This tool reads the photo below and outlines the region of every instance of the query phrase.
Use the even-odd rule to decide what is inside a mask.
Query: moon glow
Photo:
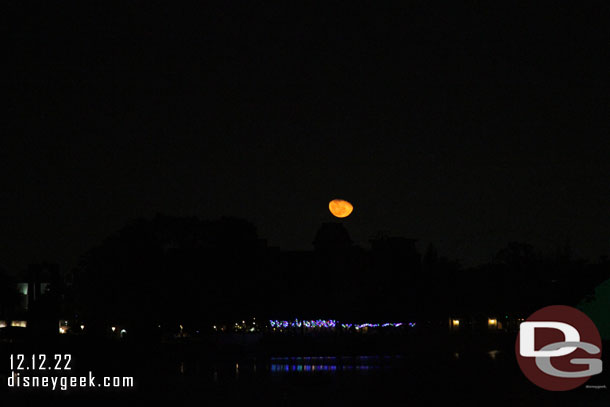
[[[352,213],[353,209],[353,205],[349,202],[341,199],[334,199],[329,202],[329,209],[332,214],[336,217],[340,218],[344,218],[348,216]]]

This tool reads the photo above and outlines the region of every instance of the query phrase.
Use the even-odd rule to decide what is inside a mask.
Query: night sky
[[[510,240],[527,241],[548,252],[570,240],[576,254],[594,260],[610,251],[610,63],[610,5],[603,1],[568,5],[517,3],[489,6],[476,2],[463,3],[401,2],[398,8],[373,3],[365,9],[348,2],[282,6],[268,2],[220,3],[196,9],[145,1],[110,7],[104,2],[78,10],[56,5],[29,9],[6,6],[7,26],[3,93],[7,102],[0,139],[0,266],[11,270],[42,260],[59,262],[65,270],[76,265],[77,257],[134,218],[159,214],[208,218],[230,215],[250,219],[270,244],[287,249],[309,249],[319,224],[333,220],[326,205],[334,197],[345,198],[354,204],[354,214],[342,221],[356,243],[368,247],[368,239],[379,231],[419,239],[421,250],[433,241],[440,253],[472,265],[486,261]]]

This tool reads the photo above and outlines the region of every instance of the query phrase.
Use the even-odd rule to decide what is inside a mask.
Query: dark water
[[[392,356],[328,357],[290,357],[272,358],[268,360],[209,367],[196,373],[188,371],[188,365],[180,365],[181,384],[188,391],[181,400],[196,397],[203,392],[214,403],[237,405],[254,400],[261,400],[270,405],[356,405],[373,403],[415,405],[427,405],[438,402],[452,402],[471,405],[552,406],[564,405],[577,406],[610,406],[610,395],[607,390],[598,390],[582,388],[570,392],[554,393],[540,389],[528,382],[519,371],[513,356],[495,348],[480,354],[465,355],[455,352],[447,358],[432,358]],[[590,380],[589,384],[607,383],[607,376]]]
[[[137,386],[133,389],[101,390],[78,390],[65,393],[45,391],[35,392],[25,389],[10,391],[2,400],[39,403],[88,404],[93,400],[111,403],[125,402],[176,405],[212,405],[227,406],[251,404],[255,402],[273,406],[314,405],[429,405],[434,404],[530,406],[610,406],[610,391],[606,389],[599,390],[583,387],[567,392],[550,392],[537,388],[526,379],[519,369],[510,345],[501,348],[459,347],[437,351],[430,347],[399,355],[320,355],[242,356],[234,358],[212,359],[188,352],[148,354],[131,350],[119,356],[113,352],[104,355],[102,365],[93,359],[80,362],[100,374],[129,374],[134,376]],[[592,379],[586,384],[610,386],[608,370]]]

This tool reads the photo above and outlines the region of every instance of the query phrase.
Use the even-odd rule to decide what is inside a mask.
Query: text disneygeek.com
[[[65,354],[46,355],[42,354],[28,355],[19,354],[10,356],[10,373],[7,379],[7,384],[8,388],[17,389],[43,389],[65,391],[71,389],[100,388],[134,388],[134,381],[133,377],[118,376],[106,376],[97,378],[90,370],[86,376],[58,376],[41,374],[37,375],[31,374],[35,371],[42,372],[61,371],[66,372],[71,370],[70,364],[72,359],[71,355]]]

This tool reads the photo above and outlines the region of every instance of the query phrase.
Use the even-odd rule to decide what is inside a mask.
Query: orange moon
[[[352,213],[353,209],[353,205],[349,202],[341,199],[334,199],[329,202],[329,209],[332,214],[336,217],[340,218],[344,218],[348,216]]]

